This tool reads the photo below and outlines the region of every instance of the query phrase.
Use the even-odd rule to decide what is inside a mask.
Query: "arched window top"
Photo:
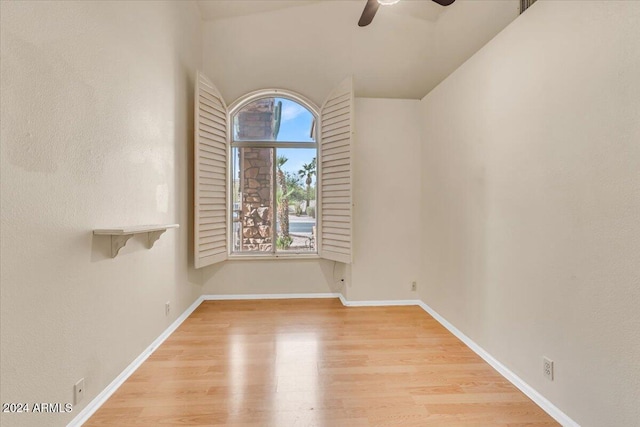
[[[238,142],[249,141],[311,143],[316,143],[316,118],[315,107],[302,97],[281,91],[271,91],[250,94],[235,102],[231,109],[232,125],[232,142]]]

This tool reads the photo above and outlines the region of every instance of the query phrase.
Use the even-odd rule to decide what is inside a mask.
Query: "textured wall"
[[[241,185],[239,190],[242,197],[238,235],[232,235],[233,242],[237,242],[239,251],[264,251],[269,252],[273,250],[273,244],[271,232],[274,221],[274,209],[273,190],[274,181],[273,176],[274,149],[258,147],[260,148],[245,147],[238,150],[239,166],[237,174],[241,177]],[[231,250],[236,250],[232,246]]]
[[[83,376],[86,381],[86,399],[69,414],[2,414],[2,426],[64,426],[200,295],[196,273],[188,269],[190,155],[192,144],[192,105],[193,77],[201,57],[200,19],[197,5],[189,2],[1,2],[1,204],[2,208],[1,271],[1,402],[73,402],[73,384]],[[150,251],[141,236],[132,239],[114,260],[109,257],[109,238],[91,236],[93,228],[179,222],[181,229],[167,231]],[[171,301],[172,313],[165,318],[164,301]]]
[[[542,1],[535,4],[424,99],[423,193],[423,300],[583,426],[637,426],[640,421],[640,97],[640,3],[620,1]],[[550,382],[542,377],[542,355],[555,360],[556,381]]]

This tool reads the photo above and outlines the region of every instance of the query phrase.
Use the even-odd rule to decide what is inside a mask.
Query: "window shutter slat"
[[[228,118],[226,105],[216,87],[199,71],[196,77],[195,98],[194,189],[195,193],[194,248],[195,267],[199,268],[226,260],[227,256],[227,219],[226,210],[228,193],[227,184],[227,165],[228,147],[227,140]]]
[[[351,263],[353,255],[353,206],[352,191],[353,185],[352,156],[354,107],[354,99],[352,79],[348,78],[339,85],[326,100],[321,110],[320,129],[320,155],[319,170],[321,189],[321,196],[319,213],[320,223],[320,231],[319,248],[321,257],[327,259],[345,263]]]

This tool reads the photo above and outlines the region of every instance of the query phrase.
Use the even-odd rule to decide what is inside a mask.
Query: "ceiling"
[[[250,15],[260,13],[273,11],[281,9],[306,5],[320,1],[318,0],[247,0],[234,0],[230,1],[218,0],[199,0],[198,4],[201,14],[203,20],[211,20]]]
[[[201,0],[197,2],[200,9],[201,15],[204,20],[211,20],[250,15],[260,13],[278,10],[286,8],[304,6],[313,3],[317,3],[322,0],[236,0],[230,1],[212,0]],[[444,8],[439,6],[431,1],[419,0],[404,0],[395,5],[391,8],[387,8],[385,13],[402,14],[425,20],[435,21]],[[362,8],[367,1],[362,1]],[[323,0],[326,2],[332,0]]]
[[[365,97],[420,99],[518,16],[519,0],[458,0],[449,7],[442,7],[429,0],[403,0],[392,6],[381,7],[371,25],[361,28],[356,25],[367,0],[301,0],[293,1],[259,0],[199,0],[198,4],[204,21],[203,36],[204,70],[219,88],[226,101],[230,102],[251,91],[266,88],[283,88],[299,92],[319,104],[343,78],[353,74],[356,96]]]

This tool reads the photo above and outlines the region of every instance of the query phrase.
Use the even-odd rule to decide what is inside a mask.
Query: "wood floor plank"
[[[143,364],[89,420],[85,426],[191,426],[284,427],[307,426],[462,426],[546,427],[558,425],[555,421],[419,307],[344,307],[337,299],[302,300],[205,301]]]

